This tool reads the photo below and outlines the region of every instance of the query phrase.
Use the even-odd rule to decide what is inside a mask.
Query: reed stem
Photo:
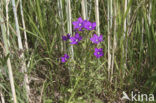
[[[84,20],[88,19],[87,16],[87,0],[83,0],[81,1],[82,9],[83,18]]]
[[[96,24],[96,30],[98,35],[100,35],[100,27],[99,14],[99,0],[95,0],[95,12]]]
[[[111,2],[112,4],[111,0],[109,0],[107,1],[108,11],[107,10],[108,14],[107,18],[108,20],[107,19],[108,23],[107,21],[108,25],[108,77],[109,81],[111,77],[110,78],[111,74],[111,70],[110,72],[111,66],[111,60],[112,56],[111,55],[111,50],[110,52],[111,48],[111,35],[110,30],[112,25],[111,21],[113,21],[111,19],[112,15],[111,10],[112,6]]]
[[[25,47],[28,51],[28,46],[27,37],[25,24],[24,16],[23,11],[22,0],[20,0],[20,8],[22,20],[22,23],[24,31],[24,35],[25,43],[24,41]]]
[[[2,34],[5,50],[5,54],[6,56],[9,55],[10,52],[8,46],[8,41],[7,37],[6,28],[2,13],[3,13],[2,6],[0,3],[0,21],[1,25],[0,23],[1,27]],[[14,103],[17,103],[16,94],[14,82],[14,79],[12,69],[10,58],[11,57],[8,57],[7,62],[8,71],[11,88],[13,99]]]
[[[16,28],[16,30],[18,41],[19,50],[21,50],[22,52],[20,56],[19,57],[21,60],[21,66],[22,64],[21,69],[24,75],[24,82],[26,91],[26,95],[29,102],[31,102],[29,95],[30,97],[30,90],[28,77],[27,73],[27,69],[25,59],[24,53],[23,52],[23,47],[20,33],[18,20],[16,7],[15,4],[15,0],[12,0],[12,3],[14,16]]]
[[[71,8],[71,4],[70,0],[66,0],[66,4],[67,18],[67,32],[72,35],[72,21]],[[74,59],[74,52],[72,44],[70,50],[71,54],[71,58]]]

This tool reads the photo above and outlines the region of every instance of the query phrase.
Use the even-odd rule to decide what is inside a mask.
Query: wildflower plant
[[[62,40],[66,41],[68,40],[70,41],[70,45],[74,45],[74,49],[78,49],[76,50],[81,52],[78,53],[80,54],[76,54],[79,55],[75,57],[86,57],[86,56],[89,58],[89,55],[88,57],[87,54],[91,52],[92,52],[93,56],[97,58],[101,58],[104,55],[103,50],[102,48],[98,48],[100,47],[100,43],[103,42],[103,35],[97,36],[99,35],[95,34],[96,23],[95,22],[91,22],[87,20],[83,20],[80,16],[77,20],[72,22],[74,31],[72,37],[70,34],[64,35],[62,36]],[[67,61],[69,58],[66,53],[63,58],[62,56],[61,58],[61,62],[63,63],[67,62]],[[99,45],[94,45],[94,44],[98,44]],[[95,49],[92,49],[93,48]],[[86,58],[85,59],[86,61]]]

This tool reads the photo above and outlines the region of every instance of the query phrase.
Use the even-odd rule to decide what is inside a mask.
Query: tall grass
[[[9,78],[11,87],[11,89],[12,96],[14,103],[17,103],[16,95],[15,90],[14,79],[13,75],[11,62],[10,57],[7,56],[11,54],[10,53],[8,46],[8,40],[7,36],[5,23],[3,17],[4,16],[3,13],[2,4],[0,4],[0,12],[1,16],[0,14],[1,29],[2,36],[4,45],[4,50],[5,48],[4,52],[5,51],[4,55],[8,57],[6,63],[7,61],[8,72],[9,76],[8,74]],[[2,102],[4,102],[4,100],[3,95],[1,99],[2,99]]]
[[[121,99],[123,90],[130,96],[131,91],[143,93],[147,94],[151,93],[156,94],[156,81],[155,77],[156,71],[156,29],[155,31],[156,25],[156,0],[114,0],[57,0],[57,2],[46,0],[27,0],[29,1],[21,0],[13,0],[9,3],[3,0],[3,5],[0,10],[0,23],[1,27],[0,32],[0,91],[4,98],[0,97],[2,99],[7,103],[76,103],[110,103],[117,102],[115,103],[127,102]],[[97,26],[96,30],[91,32],[85,31],[79,32],[83,39],[78,45],[71,45],[70,41],[62,41],[62,35],[69,33],[74,37],[75,33],[71,23],[81,16],[84,19],[86,19],[92,22],[96,22]],[[95,33],[102,34],[104,40],[101,44],[96,46],[89,39]],[[94,55],[94,47],[99,47],[103,48],[104,56],[98,59]],[[66,63],[61,63],[60,57],[64,55],[66,53],[71,57]]]

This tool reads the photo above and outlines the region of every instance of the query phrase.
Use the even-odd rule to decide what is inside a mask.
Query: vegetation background
[[[126,102],[120,98],[122,98],[122,92],[125,91],[129,95],[131,91],[150,94],[149,93],[156,94],[156,17],[156,0],[0,0],[0,23],[1,27],[0,32],[0,103],[119,103]],[[73,35],[72,22],[73,21],[77,20],[78,16],[93,22],[95,21],[97,25],[96,31],[97,35],[102,34],[104,38],[104,42],[100,45],[104,51],[104,56],[99,59],[94,58],[93,51],[95,46],[86,40],[78,45],[71,46],[68,42],[63,42],[61,36],[69,33]],[[72,58],[65,63],[60,63],[60,57],[66,53]],[[87,38],[91,37],[92,32],[85,32],[83,35]]]

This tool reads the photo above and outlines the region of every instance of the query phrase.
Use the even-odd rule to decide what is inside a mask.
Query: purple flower
[[[61,62],[63,63],[67,62],[67,61],[69,58],[70,57],[66,54],[65,53],[63,57],[61,57]]]
[[[70,40],[70,35],[69,32],[66,36],[64,35],[62,36],[62,40],[67,41],[69,38]]]
[[[96,58],[99,58],[104,55],[103,50],[102,48],[97,49],[99,48],[95,48],[94,51],[94,56],[95,54]]]
[[[101,35],[99,36],[95,34],[89,39],[94,43],[97,44],[103,41],[103,36]]]
[[[78,44],[79,41],[82,40],[82,36],[81,36],[77,33],[76,32],[75,36],[74,36],[70,38],[71,42],[70,44]]]
[[[68,38],[66,39],[70,39],[71,34],[70,36],[69,32],[66,37]]]
[[[83,23],[85,29],[90,30],[94,30],[96,26],[96,23],[95,22],[91,23],[90,21],[85,20]]]
[[[67,39],[67,37],[63,35],[62,38],[62,40],[66,41]]]
[[[77,20],[77,21],[72,22],[73,26],[74,24],[74,29],[76,29],[81,30],[83,27],[83,20],[80,16]]]

